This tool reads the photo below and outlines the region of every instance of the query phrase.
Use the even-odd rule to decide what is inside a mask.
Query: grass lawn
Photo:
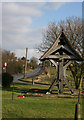
[[[14,100],[12,100],[12,85],[11,88],[7,89],[3,89],[2,100],[2,114],[3,118],[74,118],[75,112],[75,105],[77,102],[77,98],[60,98],[52,97],[54,98],[50,97],[29,97],[21,98],[17,97],[18,95],[23,94],[25,93],[22,93],[30,89],[48,89],[48,87],[44,86],[35,86],[18,83],[15,83],[14,88]],[[80,100],[81,106],[82,106],[82,100]],[[81,109],[81,115],[82,113],[82,108]]]

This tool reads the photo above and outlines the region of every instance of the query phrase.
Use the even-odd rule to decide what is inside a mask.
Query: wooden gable
[[[74,48],[70,42],[65,35],[64,31],[62,30],[58,36],[57,38],[49,49],[41,56],[40,60],[51,59],[57,59],[55,60],[62,58],[68,60],[73,60],[82,61],[82,59],[80,55],[78,53]]]

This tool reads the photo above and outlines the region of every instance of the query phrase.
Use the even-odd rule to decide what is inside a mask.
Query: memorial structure
[[[45,60],[49,60],[56,66],[57,70],[57,74],[56,78],[53,82],[49,88],[49,92],[51,92],[53,87],[56,83],[57,81],[59,84],[58,88],[59,92],[58,92],[59,94],[63,92],[63,83],[64,81],[66,85],[67,83],[67,85],[73,95],[73,91],[68,81],[67,79],[66,81],[66,71],[67,67],[71,64],[71,62],[76,60],[77,61],[82,61],[82,59],[78,52],[75,50],[73,46],[68,39],[65,34],[63,30],[62,30],[58,36],[57,38],[52,45],[40,58],[40,59],[43,63]]]

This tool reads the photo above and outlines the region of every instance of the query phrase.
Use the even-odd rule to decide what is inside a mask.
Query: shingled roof
[[[60,58],[62,58],[72,60],[82,61],[82,58],[79,54],[75,49],[66,36],[63,30],[59,33],[59,34],[57,38],[51,46],[40,58],[41,61],[48,59],[56,59],[56,60]]]

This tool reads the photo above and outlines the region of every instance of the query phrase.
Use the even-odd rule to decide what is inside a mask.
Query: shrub
[[[7,69],[7,73],[14,74],[22,73],[23,69],[23,63],[19,61],[18,62],[16,61],[9,61],[8,64]]]
[[[2,73],[2,86],[5,87],[10,87],[10,86],[13,81],[13,76],[11,74],[7,73]]]

